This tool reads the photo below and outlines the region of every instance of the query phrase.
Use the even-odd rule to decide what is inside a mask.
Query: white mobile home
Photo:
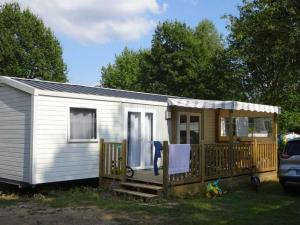
[[[279,112],[279,107],[228,101],[209,101],[179,98],[168,96],[111,89],[16,78],[0,77],[0,179],[5,182],[34,185],[44,183],[99,177],[99,138],[109,142],[119,142],[124,139],[128,139],[127,154],[127,163],[136,170],[152,168],[153,164],[153,144],[148,144],[155,140],[166,140],[172,143],[181,143],[198,144],[202,141],[206,143],[224,143],[230,140],[229,132],[231,123],[227,118],[235,118],[233,141],[238,142],[248,142],[254,138],[275,143],[276,137],[276,116]],[[252,123],[252,129],[248,128]]]

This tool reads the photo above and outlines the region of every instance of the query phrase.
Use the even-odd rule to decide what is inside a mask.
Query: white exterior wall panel
[[[99,142],[74,143],[68,141],[69,112],[70,107],[87,108],[93,108],[97,110],[97,139],[103,138],[107,141],[115,142],[119,142],[127,138],[124,129],[127,129],[124,124],[124,108],[136,109],[137,108],[150,109],[155,111],[156,119],[155,129],[156,139],[161,140],[169,140],[167,121],[165,119],[166,106],[158,106],[138,104],[133,104],[117,102],[102,101],[79,99],[54,97],[46,96],[37,96],[37,110],[35,122],[36,126],[35,132],[36,136],[35,177],[35,183],[41,183],[98,177],[99,151]]]
[[[0,88],[0,178],[20,182],[29,182],[30,176],[30,149],[31,137],[30,139],[31,131],[31,95],[6,85],[1,85]]]

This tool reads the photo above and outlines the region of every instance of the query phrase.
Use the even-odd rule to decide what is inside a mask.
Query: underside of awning
[[[280,107],[275,106],[258,104],[242,102],[234,101],[223,101],[205,100],[191,99],[173,98],[169,98],[168,101],[168,106],[172,106],[185,107],[191,108],[212,109],[217,109],[238,110],[253,111],[260,112],[273,113],[280,114],[281,110]]]

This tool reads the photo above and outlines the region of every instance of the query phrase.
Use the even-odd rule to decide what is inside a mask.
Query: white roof
[[[280,114],[281,109],[280,108],[280,107],[268,105],[257,104],[249,103],[234,101],[222,101],[208,100],[188,99],[172,98],[168,98],[168,105],[171,106],[176,106],[193,108],[216,109],[238,110],[254,111],[259,112],[273,113]]]

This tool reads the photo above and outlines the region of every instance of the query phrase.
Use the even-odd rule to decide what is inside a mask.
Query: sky
[[[23,8],[29,8],[45,22],[46,26],[50,27],[58,39],[63,49],[63,59],[67,66],[69,82],[78,84],[93,85],[99,84],[101,77],[101,67],[114,62],[115,56],[121,53],[125,46],[135,50],[142,48],[150,48],[152,36],[156,25],[159,21],[172,20],[178,20],[184,22],[194,28],[201,20],[206,19],[212,20],[219,32],[225,37],[229,33],[226,29],[227,20],[220,18],[226,14],[231,14],[235,15],[238,13],[237,6],[241,4],[241,0],[53,0],[49,1],[41,0],[17,0]],[[0,3],[7,2],[17,1],[15,0],[0,0]]]

